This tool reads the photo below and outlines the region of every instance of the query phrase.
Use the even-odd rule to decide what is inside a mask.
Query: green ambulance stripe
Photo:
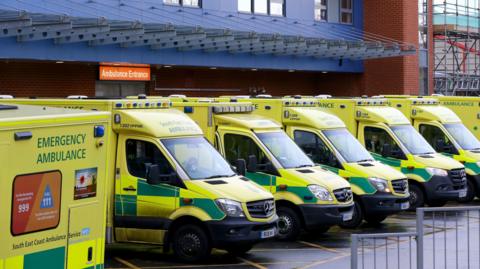
[[[212,219],[217,220],[224,219],[225,215],[218,207],[213,200],[210,199],[194,198],[190,204],[185,204],[183,200],[184,199],[180,199],[180,206],[194,206],[201,209],[207,213]]]
[[[279,188],[279,186],[276,187],[277,192],[290,192],[296,195],[301,198],[304,203],[316,203],[318,200],[310,191],[307,187],[300,187],[292,186],[288,186],[286,190],[283,190]],[[311,197],[311,199],[305,199],[305,197]]]
[[[115,215],[124,216],[128,215],[131,216],[136,216],[137,214],[137,197],[134,195],[115,195]]]
[[[426,181],[430,180],[432,176],[423,168],[416,168],[410,169],[406,167],[401,167],[401,161],[396,159],[383,157],[380,155],[375,153],[371,153],[374,158],[379,161],[387,165],[394,167],[400,167],[400,171],[405,174],[414,174],[419,176]]]
[[[369,194],[373,194],[377,191],[376,190],[369,182],[367,178],[361,177],[350,177],[349,179],[349,183],[353,185],[355,185],[362,189],[365,193]]]
[[[47,250],[28,254],[24,256],[24,269],[36,269],[46,265],[50,269],[64,269],[65,257],[65,247],[56,248]]]
[[[177,197],[179,192],[177,187],[162,185],[151,185],[142,180],[138,180],[138,188],[137,195],[144,196],[150,196],[171,197]]]
[[[246,177],[253,181],[262,186],[269,186],[276,185],[276,176],[269,175],[264,173],[254,173],[246,172]]]
[[[464,162],[464,166],[468,169],[472,170],[476,175],[479,174],[480,174],[480,168],[477,164],[473,162],[474,163],[470,162],[466,162],[465,164]]]

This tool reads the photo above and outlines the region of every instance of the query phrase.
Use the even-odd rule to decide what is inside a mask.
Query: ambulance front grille
[[[404,194],[408,191],[408,183],[407,179],[400,179],[398,180],[394,180],[391,182],[393,190],[395,193]]]
[[[341,188],[343,189],[338,189],[333,192],[337,201],[343,203],[351,201],[353,199],[353,195],[351,189],[349,188]]]
[[[251,217],[256,218],[268,218],[272,216],[275,212],[275,203],[273,199],[267,199],[269,200],[265,200],[250,202],[247,203],[247,208],[249,213]]]

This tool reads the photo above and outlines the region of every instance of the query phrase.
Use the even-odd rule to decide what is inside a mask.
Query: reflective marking
[[[304,241],[296,241],[299,243],[312,247],[324,250],[329,252],[336,253],[345,253],[345,252],[330,248],[326,247],[316,244]]]
[[[138,267],[131,263],[118,257],[114,257],[115,260],[120,263],[128,267],[128,268],[135,269],[140,269],[142,268]]]
[[[241,257],[238,257],[236,258],[242,261],[247,264],[259,269],[268,269],[268,268],[263,266],[259,264],[245,259]]]

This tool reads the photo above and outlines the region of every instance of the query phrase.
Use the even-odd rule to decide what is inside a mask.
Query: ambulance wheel
[[[294,240],[300,235],[301,229],[301,222],[298,214],[292,209],[288,207],[282,206],[277,208],[277,214],[279,219],[278,223],[279,231],[277,238],[281,240],[290,241]]]
[[[230,254],[234,256],[240,256],[248,252],[253,248],[253,244],[241,244],[239,245],[231,246],[225,249]]]
[[[409,198],[410,206],[408,210],[411,211],[416,211],[416,208],[423,207],[425,202],[425,196],[423,190],[418,186],[414,184],[410,184],[409,186],[409,190],[410,196]]]
[[[365,217],[365,221],[369,223],[370,224],[377,225],[383,222],[387,217],[387,215],[368,215],[366,216]]]
[[[467,179],[467,193],[465,197],[461,198],[458,199],[459,202],[464,203],[468,203],[473,201],[475,197],[476,193],[476,189],[474,184],[471,179]]]
[[[209,256],[211,252],[211,248],[210,244],[209,239],[206,233],[203,229],[196,225],[192,225],[188,224],[180,227],[174,232],[172,245],[175,256],[179,259],[186,262],[197,262],[203,260]]]
[[[359,202],[355,201],[354,206],[352,217],[352,219],[348,221],[345,221],[341,224],[339,226],[346,229],[354,229],[361,225],[362,222],[364,217],[363,211],[361,206]]]

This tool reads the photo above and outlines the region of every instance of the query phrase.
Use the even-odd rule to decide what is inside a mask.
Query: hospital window
[[[240,12],[260,14],[266,15],[281,16],[285,16],[285,0],[238,0],[238,11]]]
[[[201,0],[164,0],[164,3],[170,5],[179,5],[189,7],[201,7]]]
[[[315,0],[315,20],[320,21],[327,21],[328,17],[327,13],[328,7],[328,5],[327,0]]]
[[[352,1],[354,0],[341,0],[340,7],[340,22],[346,24],[352,24],[353,22],[353,5]]]

